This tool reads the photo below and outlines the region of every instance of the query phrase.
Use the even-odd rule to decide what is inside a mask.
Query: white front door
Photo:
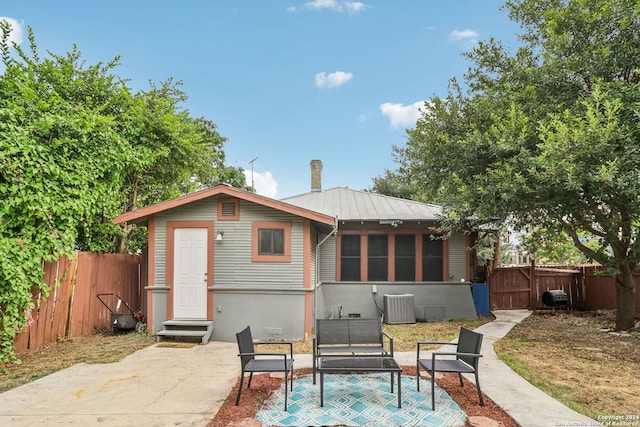
[[[175,228],[174,234],[174,319],[207,319],[207,314],[207,228]]]

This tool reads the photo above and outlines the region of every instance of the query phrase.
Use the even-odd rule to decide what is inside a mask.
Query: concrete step
[[[207,330],[165,330],[167,329],[156,332],[156,335],[166,337],[201,337],[207,334]]]
[[[177,340],[181,339],[188,340],[199,339],[202,344],[206,344],[210,339],[214,328],[213,321],[201,320],[169,320],[164,322],[163,323],[163,329],[157,332],[156,335],[158,342],[163,341],[166,339],[173,339]]]
[[[162,323],[165,330],[208,330],[213,327],[213,321],[166,321]]]
[[[163,322],[163,326],[202,326],[207,327],[213,324],[213,321],[205,320],[168,320]]]

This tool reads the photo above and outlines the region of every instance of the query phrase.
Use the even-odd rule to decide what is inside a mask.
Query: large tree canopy
[[[42,263],[78,249],[97,251],[113,251],[124,249],[129,229],[122,230],[113,225],[112,219],[118,214],[220,182],[244,187],[242,170],[225,166],[222,148],[225,139],[218,134],[213,123],[203,118],[195,118],[179,107],[187,98],[171,80],[134,94],[124,80],[112,73],[119,59],[86,67],[77,48],[63,55],[49,54],[48,59],[40,59],[33,33],[29,28],[29,52],[8,43],[11,28],[2,20],[0,48],[4,69],[0,77],[0,363],[13,356],[13,339],[31,315],[33,289],[45,297],[49,290],[42,278]]]
[[[444,204],[453,218],[473,218],[480,222],[502,222],[530,232],[566,233],[586,256],[612,269],[616,275],[617,329],[629,329],[635,325],[635,284],[632,274],[640,259],[640,72],[640,4],[635,0],[513,0],[504,4],[510,18],[522,25],[521,46],[514,55],[496,39],[480,43],[467,56],[473,64],[465,75],[464,86],[452,79],[447,97],[434,97],[427,103],[424,115],[409,132],[406,146],[393,148],[400,167],[397,173],[424,198]],[[584,245],[581,237],[586,235],[600,243],[596,247]]]

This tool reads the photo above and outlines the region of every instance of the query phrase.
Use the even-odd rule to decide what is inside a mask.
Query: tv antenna
[[[257,157],[254,158],[248,162],[251,166],[251,186],[253,191],[255,191],[254,178],[254,171],[253,166],[254,162],[259,158]]]

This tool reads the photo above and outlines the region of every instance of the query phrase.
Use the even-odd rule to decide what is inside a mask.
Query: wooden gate
[[[491,310],[510,309],[526,309],[531,307],[531,279],[532,269],[529,267],[513,267],[511,268],[496,268],[492,270],[488,278],[489,288],[489,299]]]

